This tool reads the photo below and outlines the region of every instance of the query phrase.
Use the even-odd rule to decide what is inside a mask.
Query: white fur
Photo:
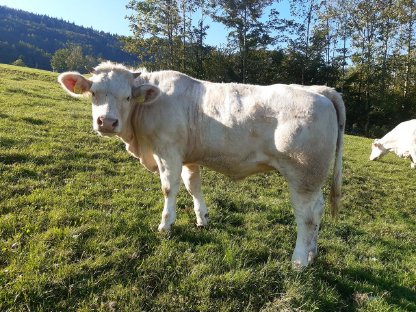
[[[202,165],[223,173],[234,179],[240,179],[249,175],[270,170],[277,170],[287,179],[294,208],[298,230],[296,245],[292,259],[295,266],[304,267],[316,256],[318,231],[323,209],[323,198],[321,190],[335,155],[332,201],[333,210],[337,211],[340,195],[342,164],[342,142],[345,119],[345,109],[341,97],[333,89],[321,86],[308,88],[284,85],[261,86],[237,84],[222,84],[200,81],[174,71],[144,72],[133,82],[131,72],[126,68],[106,62],[96,68],[91,89],[96,95],[93,111],[94,121],[96,116],[108,113],[111,118],[118,118],[120,122],[114,133],[126,143],[126,149],[148,169],[159,173],[165,200],[159,231],[169,231],[176,218],[176,198],[181,177],[193,198],[197,224],[204,227],[208,223],[207,208],[202,196],[199,166]],[[131,92],[136,98],[129,104],[122,100]]]

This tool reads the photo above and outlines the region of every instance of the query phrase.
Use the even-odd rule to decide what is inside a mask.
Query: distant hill
[[[82,46],[85,54],[105,59],[128,64],[133,64],[138,58],[121,50],[121,45],[116,35],[111,34],[89,28],[82,27],[63,20],[42,15],[35,14],[20,10],[12,9],[4,6],[0,6],[0,63],[10,64],[20,58],[22,59],[27,66],[42,69],[51,70],[50,60],[53,54],[56,50],[64,48],[69,44],[74,44]]]

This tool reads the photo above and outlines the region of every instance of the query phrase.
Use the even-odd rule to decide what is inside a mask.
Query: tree
[[[331,1],[325,1],[325,5],[326,9],[325,12],[320,14],[320,18],[327,20],[333,31],[331,36],[333,48],[333,55],[332,62],[335,63],[334,66],[339,66],[341,74],[337,84],[343,93],[346,70],[348,64],[350,51],[349,47],[352,32],[350,20],[352,15],[351,9],[354,5],[351,5],[351,0],[333,0]]]
[[[15,60],[12,64],[12,65],[17,66],[26,67],[26,65],[21,57],[19,57],[19,58]]]
[[[69,71],[77,71],[83,73],[88,72],[89,69],[97,65],[100,60],[90,55],[84,55],[82,47],[78,45],[68,45],[67,48],[57,50],[53,55],[51,59],[51,66],[53,70],[57,72]]]
[[[318,24],[319,12],[320,8],[325,4],[325,1],[311,0],[292,0],[290,3],[291,11],[294,16],[301,20],[301,22],[298,26],[298,38],[296,42],[297,49],[302,56],[300,57],[301,65],[301,84],[305,84],[307,80],[311,79],[305,77],[305,72],[309,69],[310,65],[311,55],[311,39],[313,35],[314,29],[314,25]],[[328,36],[328,28],[325,24],[326,20],[322,20],[322,22],[319,28],[321,29],[325,29],[327,33],[325,34],[321,31],[320,35],[326,35]]]
[[[265,48],[274,41],[270,35],[271,28],[269,23],[260,21],[264,11],[274,1],[270,0],[217,0],[212,3],[218,7],[218,11],[212,15],[214,20],[224,24],[230,31],[228,35],[229,44],[237,49],[240,60],[240,78],[242,82],[247,82],[247,75],[248,64],[250,61],[250,51],[260,48]],[[271,12],[276,14],[276,11]]]
[[[210,27],[206,24],[206,20],[212,12],[212,8],[209,4],[208,0],[193,0],[192,12],[198,17],[197,22],[195,26],[191,24],[190,38],[191,54],[191,65],[189,69],[190,73],[199,78],[206,78],[206,68],[204,67],[205,61],[210,51],[214,50],[209,47],[205,46],[204,41],[207,35],[207,31]]]
[[[137,55],[141,63],[152,68],[175,69],[179,69],[183,58],[183,50],[181,33],[180,30],[182,20],[180,14],[177,0],[146,0],[142,1],[136,0],[131,0],[126,7],[135,13],[127,17],[130,23],[130,27],[133,32],[133,37],[124,39],[124,49],[129,52]]]
[[[68,70],[68,67],[66,61],[68,57],[69,53],[69,50],[67,49],[58,49],[53,55],[51,59],[51,66],[54,72],[62,72]]]
[[[403,29],[399,36],[398,41],[399,46],[405,48],[405,57],[404,63],[405,65],[404,73],[403,97],[409,97],[410,90],[414,89],[416,81],[415,73],[414,69],[416,64],[415,57],[416,36],[415,32],[416,18],[416,4],[414,0],[401,0],[396,4],[399,9],[398,14],[398,20]]]
[[[206,32],[209,27],[206,23],[206,19],[212,10],[209,0],[172,0],[168,1],[156,0],[131,0],[127,7],[135,12],[127,17],[134,35],[123,40],[125,50],[138,56],[139,60],[141,64],[151,69],[175,69],[190,74],[199,78],[206,78],[207,71],[205,64],[208,59],[208,53],[214,49],[204,45],[204,40],[206,36]]]

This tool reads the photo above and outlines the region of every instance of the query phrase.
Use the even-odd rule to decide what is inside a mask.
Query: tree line
[[[151,70],[162,69],[172,69],[181,71],[197,78],[221,82],[235,82],[259,84],[287,83],[310,84],[324,84],[334,87],[343,94],[348,113],[347,131],[370,136],[379,136],[401,121],[416,117],[415,25],[416,15],[416,4],[414,0],[288,0],[293,18],[282,18],[279,12],[282,2],[274,0],[131,0],[126,7],[133,13],[128,17],[133,36],[122,39],[125,51],[137,55],[139,62]],[[227,34],[227,45],[213,46],[206,43],[207,33],[212,22],[222,24]]]

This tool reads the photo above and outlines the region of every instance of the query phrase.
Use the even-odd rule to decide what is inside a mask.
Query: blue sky
[[[125,18],[126,15],[130,15],[132,11],[126,10],[126,5],[130,0],[72,0],[68,1],[52,0],[0,0],[0,5],[4,5],[9,7],[40,14],[44,14],[52,17],[61,18],[66,21],[73,22],[78,25],[86,27],[91,27],[98,30],[121,35],[131,35],[131,33],[128,22]],[[226,36],[227,32],[219,23],[211,23],[206,42],[212,45],[218,46],[226,42]],[[282,1],[280,4],[276,5],[282,16],[287,17],[289,16],[287,1]]]

